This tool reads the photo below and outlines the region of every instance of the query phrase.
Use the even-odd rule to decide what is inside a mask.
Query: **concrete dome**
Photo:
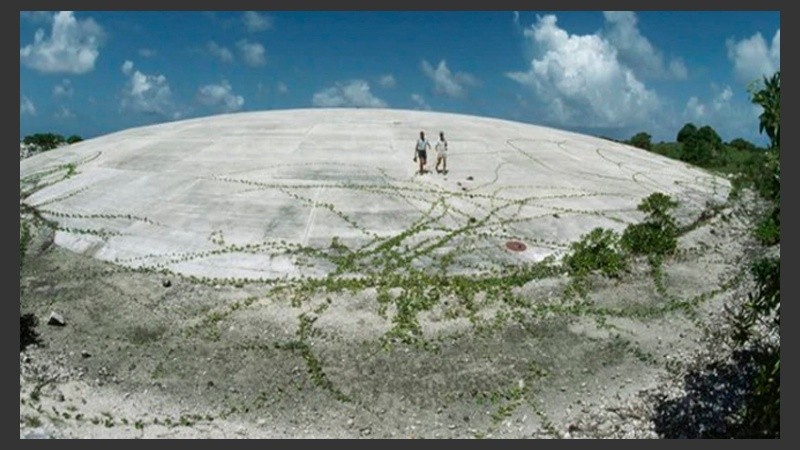
[[[453,272],[489,270],[563,253],[570,243],[597,226],[620,230],[643,216],[635,209],[641,199],[658,190],[679,199],[683,213],[698,212],[709,198],[724,199],[729,183],[683,163],[603,139],[521,123],[456,114],[380,109],[312,109],[243,113],[201,118],[125,130],[48,152],[20,161],[21,188],[33,192],[22,201],[60,225],[54,242],[65,248],[129,267],[147,267],[203,277],[261,279],[325,275],[337,269],[336,257],[352,253],[361,264],[378,264],[377,258],[400,258],[417,267],[439,267],[444,257]],[[428,174],[419,175],[413,159],[415,141],[422,129],[433,146],[441,130],[449,140],[448,174],[435,173],[435,150],[428,151]],[[511,240],[525,245],[506,245]]]

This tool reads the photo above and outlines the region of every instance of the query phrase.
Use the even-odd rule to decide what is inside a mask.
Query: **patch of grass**
[[[764,245],[769,246],[774,245],[780,242],[780,219],[778,214],[770,214],[759,221],[754,232],[757,239]]]
[[[33,428],[34,428],[38,427],[42,425],[42,421],[41,420],[38,416],[30,416],[30,415],[25,417],[25,422],[26,426]]]
[[[136,325],[130,329],[128,339],[133,345],[145,345],[150,343],[157,342],[166,331],[166,327],[162,325],[155,325],[151,326],[145,325]]]
[[[28,246],[32,238],[31,236],[30,225],[27,220],[23,220],[20,216],[20,229],[19,246],[20,264],[20,268],[23,266]]]
[[[296,333],[298,339],[286,342],[276,343],[275,347],[279,349],[292,351],[298,353],[302,357],[306,364],[308,373],[311,380],[315,385],[330,392],[337,400],[344,402],[350,402],[353,400],[337,388],[330,380],[325,373],[321,362],[312,351],[309,341],[312,337],[319,335],[320,331],[312,326],[318,317],[303,313],[298,318],[300,322]]]

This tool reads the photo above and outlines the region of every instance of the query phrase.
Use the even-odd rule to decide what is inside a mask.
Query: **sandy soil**
[[[666,295],[658,290],[643,261],[617,282],[598,278],[586,299],[567,300],[561,295],[568,280],[562,277],[533,280],[516,292],[531,301],[528,307],[506,310],[489,305],[481,313],[487,320],[477,325],[463,318],[450,318],[444,304],[419,315],[426,345],[408,345],[383,338],[392,326],[393,309],[381,314],[375,288],[357,292],[313,293],[298,305],[290,294],[264,284],[212,285],[174,276],[137,272],[73,253],[52,244],[52,234],[42,229],[36,230],[20,273],[20,310],[39,319],[33,331],[39,341],[20,352],[20,437],[93,438],[468,438],[659,437],[654,393],[678,397],[680,381],[696,355],[707,352],[709,340],[723,325],[723,305],[738,301],[748,282],[740,271],[752,248],[744,225],[728,208],[679,240],[679,253],[664,263]],[[65,326],[47,325],[51,311],[63,315]]]

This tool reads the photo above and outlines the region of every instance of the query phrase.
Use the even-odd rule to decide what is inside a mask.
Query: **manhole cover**
[[[519,241],[511,240],[513,241],[507,241],[505,245],[509,250],[519,252],[523,251],[527,248],[525,244]]]

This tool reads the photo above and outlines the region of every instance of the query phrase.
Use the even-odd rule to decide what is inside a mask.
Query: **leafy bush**
[[[754,387],[740,416],[743,437],[780,437],[780,341],[765,341],[755,338],[755,330],[774,334],[780,331],[780,258],[762,258],[753,265],[752,271],[756,284],[755,290],[748,295],[748,299],[734,317],[734,341],[741,347],[755,346],[761,355],[757,363],[757,374],[754,381]],[[757,192],[770,206],[761,218],[754,234],[766,245],[779,244],[780,237],[780,71],[768,80],[765,76],[763,88],[752,93],[752,102],[763,107],[763,112],[760,116],[760,132],[766,132],[770,139],[771,146],[764,159],[764,164],[758,166],[752,181]]]
[[[670,214],[670,210],[676,208],[678,203],[665,194],[659,193],[653,193],[642,201],[636,209],[649,214],[643,223],[629,225],[625,230],[620,241],[622,248],[631,253],[639,255],[660,256],[672,253],[677,246],[678,227],[674,219]]]
[[[755,151],[759,148],[754,144],[744,139],[740,138],[736,138],[728,143],[729,146],[741,151]]]
[[[723,150],[723,143],[721,138],[713,128],[707,125],[703,126],[698,129],[693,123],[687,123],[678,133],[676,140],[681,144],[681,151],[678,158],[689,163],[705,167],[712,166],[719,163],[718,159],[722,156]]]
[[[673,252],[677,245],[677,229],[664,228],[657,224],[651,223],[641,223],[628,226],[621,237],[621,244],[623,248],[633,254],[640,255],[665,255]]]
[[[772,214],[768,215],[759,222],[756,228],[755,233],[758,240],[764,245],[774,245],[780,243],[780,226],[779,209]]]
[[[764,258],[755,262],[751,268],[751,272],[756,282],[756,290],[749,295],[747,306],[740,314],[737,321],[737,332],[734,337],[738,343],[745,343],[750,336],[752,329],[758,321],[776,330],[780,324],[780,258]]]
[[[676,141],[680,143],[685,143],[690,138],[694,136],[697,132],[697,127],[692,123],[686,123],[677,134]]]
[[[673,200],[668,196],[660,192],[656,192],[645,198],[637,207],[638,210],[650,214],[646,220],[649,222],[663,223],[674,223],[674,219],[670,216],[670,211],[678,206],[677,201]]]
[[[63,136],[59,134],[49,133],[38,133],[24,137],[23,142],[27,145],[32,145],[43,151],[53,149],[66,142]]]
[[[629,143],[635,147],[647,150],[651,150],[651,135],[644,132],[640,132],[632,137]]]
[[[741,414],[743,433],[748,437],[780,437],[780,346],[770,344],[764,345],[756,340],[755,346],[759,348],[759,357],[753,391],[750,395]],[[756,289],[748,295],[748,300],[734,317],[734,341],[744,348],[751,344],[755,327],[760,326],[762,331],[778,332],[780,325],[780,258],[764,258],[756,262],[751,270],[756,282]]]
[[[619,235],[612,230],[600,228],[595,228],[589,233],[582,236],[580,240],[571,244],[571,253],[564,258],[564,262],[570,274],[575,277],[583,277],[595,271],[609,277],[618,277],[627,267],[627,259],[619,244]]]

